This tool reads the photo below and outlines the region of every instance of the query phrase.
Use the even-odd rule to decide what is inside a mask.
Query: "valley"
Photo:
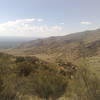
[[[83,99],[90,100],[99,100],[100,96],[100,85],[99,87],[100,79],[100,29],[95,30],[76,33],[64,36],[53,37],[41,39],[32,40],[28,42],[24,42],[13,48],[6,49],[1,51],[0,56],[0,63],[1,85],[1,93],[3,93],[4,94],[0,94],[2,100],[32,100],[30,99],[39,100],[65,100],[67,97],[67,100],[85,100]],[[3,88],[2,86],[3,84],[4,86]],[[11,92],[9,95],[9,91]]]

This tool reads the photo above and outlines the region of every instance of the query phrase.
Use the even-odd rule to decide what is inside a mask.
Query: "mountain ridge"
[[[51,56],[55,56],[54,59],[56,59],[59,57],[57,56],[62,56],[62,57],[66,55],[67,59],[68,61],[69,57],[69,56],[73,55],[74,56],[70,58],[74,60],[80,56],[79,52],[80,53],[84,52],[80,50],[84,49],[85,50],[84,53],[88,53],[85,55],[89,56],[93,56],[97,53],[100,46],[100,29],[98,29],[96,30],[87,31],[75,33],[63,36],[52,37],[41,39],[33,40],[29,42],[24,43],[21,45],[13,49],[7,51],[8,53],[16,55],[35,55],[39,57],[39,54],[41,57],[41,55],[45,56],[44,55],[49,57]]]

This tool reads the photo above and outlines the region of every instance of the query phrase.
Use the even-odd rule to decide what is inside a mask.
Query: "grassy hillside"
[[[46,62],[44,63],[53,67],[54,73],[54,77],[56,73],[61,76],[66,78],[68,83],[66,86],[67,91],[63,90],[63,94],[62,94],[61,90],[60,93],[63,95],[58,96],[57,95],[57,99],[64,100],[64,99],[69,100],[99,100],[100,98],[100,89],[99,85],[100,81],[100,29],[96,30],[88,31],[83,32],[75,33],[69,35],[63,36],[53,37],[42,39],[34,40],[23,44],[13,49],[7,50],[6,52],[13,55],[24,57],[34,58],[34,56],[42,60],[40,62],[36,62],[38,63],[37,68],[41,65],[42,66],[44,66],[43,62]],[[43,80],[45,75],[48,76],[48,73],[50,73],[52,72],[51,69],[47,68],[48,71],[46,71],[47,73],[46,73],[44,69],[42,73],[43,75]],[[43,99],[43,97],[36,93],[35,97],[40,97],[36,100],[41,99]],[[55,100],[54,98],[57,94],[56,94],[52,97],[49,97]],[[40,67],[39,73],[41,72],[41,68]],[[48,90],[48,87],[44,87],[47,89],[46,91]],[[45,94],[48,92],[44,92],[42,92]],[[76,67],[71,67],[73,66],[78,66]],[[59,69],[60,71],[62,73],[59,73]],[[51,90],[49,91],[51,95]],[[58,93],[57,92],[59,89],[57,91],[54,93]],[[41,74],[38,78],[41,76],[42,76]],[[56,85],[59,84],[58,82]],[[31,60],[27,61],[30,62],[30,61]],[[41,85],[40,82],[39,85]],[[53,89],[55,87],[54,85]],[[28,97],[30,95],[29,93]],[[33,95],[30,96],[33,97]]]
[[[24,57],[18,56],[16,57],[11,55],[0,53],[0,100],[66,100],[85,100],[99,100],[99,82],[100,82],[96,76],[85,68],[87,64],[88,63],[81,63],[81,61],[76,65],[70,62],[65,62],[67,63],[61,62],[60,62],[57,64],[50,63],[39,59],[35,57]]]
[[[53,62],[55,63],[59,62],[59,60],[67,61],[76,62],[81,58],[85,58],[90,59],[90,63],[91,61],[91,59],[96,59],[97,58],[98,63],[93,60],[92,60],[93,64],[92,64],[94,72],[100,73],[100,66],[99,68],[100,62],[100,29],[95,30],[87,31],[76,33],[74,33],[69,35],[63,36],[53,37],[42,39],[34,40],[30,42],[28,42],[14,49],[8,51],[6,52],[14,55],[31,56],[35,56],[39,58],[49,62]],[[97,67],[96,68],[93,66],[97,65]]]

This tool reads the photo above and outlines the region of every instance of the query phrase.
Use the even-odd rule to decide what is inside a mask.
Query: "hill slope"
[[[81,59],[79,58],[86,58],[90,64],[90,70],[94,72],[100,79],[99,75],[100,77],[100,29],[98,29],[96,30],[88,31],[76,33],[64,36],[53,37],[42,39],[35,40],[25,43],[14,49],[8,50],[7,52],[14,55],[31,56],[35,56],[43,60],[50,62],[57,63],[61,61],[67,62],[71,62],[75,63]]]
[[[72,63],[65,63],[67,64],[59,63],[59,65],[58,65],[51,63],[46,62],[35,57],[24,57],[18,56],[16,57],[14,56],[1,53],[0,54],[0,100],[49,100],[50,97],[50,100],[80,100],[80,98],[82,98],[81,100],[98,100],[100,99],[99,92],[100,87],[99,86],[99,82],[98,78],[96,78],[94,74],[93,74],[88,70],[84,68],[80,65],[78,66]]]
[[[67,62],[72,62],[73,65],[77,66],[76,68],[75,74],[74,73],[73,77],[68,77],[70,78],[68,84],[69,84],[67,90],[69,92],[65,92],[65,96],[61,96],[61,100],[67,99],[70,100],[76,100],[74,99],[81,100],[85,100],[83,99],[90,100],[99,100],[100,98],[100,88],[98,84],[100,83],[100,29],[96,30],[90,31],[88,31],[77,33],[72,34],[64,36],[54,37],[47,38],[43,39],[34,40],[30,42],[25,43],[14,49],[12,49],[5,52],[7,52],[14,55],[27,56],[35,56],[46,62],[44,63],[48,64],[48,62],[53,62],[55,66],[57,62],[58,66],[60,63],[60,66],[55,67],[51,65],[49,66],[55,69],[56,68],[57,68],[57,72],[59,76],[59,70],[60,68],[60,72],[64,75],[63,71],[65,72],[65,68],[64,70],[62,69],[67,67],[66,66],[66,62],[69,66],[70,64]],[[71,69],[70,65],[67,70],[66,70],[69,74],[73,72],[72,69],[75,69],[73,66]],[[36,70],[41,64],[39,63],[37,67],[35,64]],[[48,75],[50,76],[51,75],[56,76],[52,74],[50,74]],[[28,59],[28,63],[30,60],[32,59]],[[41,68],[39,68],[39,71],[41,71]],[[45,71],[43,70],[43,73],[48,71]],[[43,63],[43,68],[45,67]],[[33,75],[31,79],[31,80],[33,79]],[[23,65],[26,66],[26,63]],[[42,75],[44,76],[46,75],[44,74]],[[22,90],[23,88],[21,84]],[[50,69],[49,71],[52,72]],[[39,74],[40,76],[38,77],[42,76]],[[24,86],[27,87],[27,86],[28,85]],[[85,58],[83,59],[80,58]],[[27,69],[29,66],[28,64],[28,66]],[[61,67],[63,66],[63,68]],[[21,68],[20,66],[19,68]],[[55,74],[55,72],[53,73]],[[43,88],[42,90],[44,90]],[[29,77],[28,78],[29,80]],[[57,91],[58,93],[58,90]]]
[[[54,61],[60,58],[68,60],[74,60],[79,58],[84,55],[89,57],[92,56],[98,56],[96,55],[100,53],[99,51],[100,47],[100,29],[96,30],[88,31],[76,33],[64,36],[53,37],[42,39],[34,40],[23,44],[16,48],[9,51],[7,52],[9,53],[17,55],[32,55],[30,56],[34,55],[46,60],[53,61]]]

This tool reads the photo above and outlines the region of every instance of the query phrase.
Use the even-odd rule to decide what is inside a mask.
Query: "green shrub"
[[[18,63],[26,61],[25,60],[25,58],[23,57],[16,57],[16,61],[14,62]]]
[[[31,74],[31,72],[35,72],[34,64],[33,66],[31,63],[25,62],[21,62],[23,63],[18,63],[17,66],[17,68],[15,69],[18,75],[21,76],[25,76],[25,77]]]
[[[50,98],[52,99],[56,99],[64,94],[66,90],[67,84],[67,79],[64,77],[60,75],[53,73],[45,72],[42,72],[38,73],[38,74],[34,76],[33,81],[33,88],[34,92],[32,92],[36,94],[34,95],[40,96],[38,97],[45,98],[47,100]]]

